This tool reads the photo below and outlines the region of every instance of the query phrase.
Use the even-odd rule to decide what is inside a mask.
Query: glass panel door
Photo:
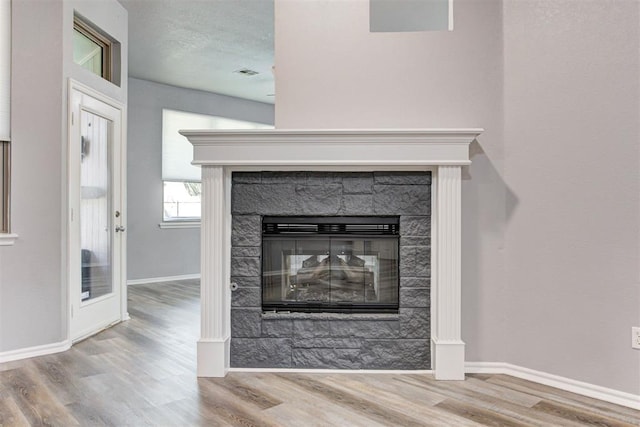
[[[100,331],[126,318],[126,289],[124,285],[126,276],[124,259],[126,241],[124,236],[126,221],[122,197],[124,181],[122,170],[124,140],[122,123],[124,106],[90,89],[71,81],[69,159],[69,274],[70,285],[69,330],[72,341],[76,342]]]
[[[81,123],[80,212],[81,276],[81,298],[83,302],[109,294],[113,292],[112,251],[111,232],[112,228],[111,185],[111,151],[109,145],[111,129],[111,124],[109,120],[87,111],[81,111]]]

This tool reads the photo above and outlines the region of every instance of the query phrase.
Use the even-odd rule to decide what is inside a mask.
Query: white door
[[[126,312],[125,302],[124,269],[123,257],[125,240],[123,236],[125,230],[123,198],[123,131],[122,120],[124,108],[116,102],[108,99],[77,83],[70,82],[69,178],[69,236],[70,336],[73,342],[83,339],[123,319]]]

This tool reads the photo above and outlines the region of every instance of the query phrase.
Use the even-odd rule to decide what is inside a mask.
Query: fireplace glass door
[[[346,312],[398,312],[398,243],[397,226],[386,224],[372,228],[370,224],[363,226],[339,224],[345,217],[323,220],[339,223],[313,226],[280,222],[279,226],[263,225],[263,310]]]

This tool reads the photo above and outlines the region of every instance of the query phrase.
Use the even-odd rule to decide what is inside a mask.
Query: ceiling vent
[[[257,71],[245,68],[243,68],[235,71],[233,72],[247,76],[253,76],[259,74]]]

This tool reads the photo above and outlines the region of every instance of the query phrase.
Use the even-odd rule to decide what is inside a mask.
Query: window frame
[[[0,172],[2,175],[0,183],[0,234],[6,234],[10,233],[10,183],[11,173],[10,150],[10,141],[0,141]]]
[[[165,213],[165,191],[164,187],[166,182],[179,183],[194,183],[202,185],[202,181],[178,180],[168,180],[162,179],[162,222],[159,224],[160,228],[194,228],[199,227],[201,220],[201,216],[183,217],[169,218],[165,218],[164,211]]]
[[[77,31],[98,45],[102,48],[102,68],[100,77],[108,81],[113,83],[112,76],[113,78],[113,50],[112,41],[101,33],[87,22],[77,15],[74,15],[73,30]],[[77,65],[82,66],[82,65],[76,63]]]

